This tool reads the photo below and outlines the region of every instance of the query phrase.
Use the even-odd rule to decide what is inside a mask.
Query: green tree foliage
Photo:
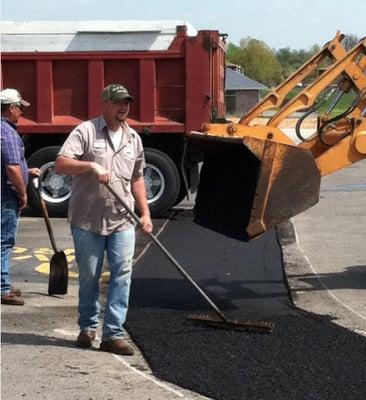
[[[289,76],[304,64],[315,54],[321,49],[318,45],[314,45],[308,50],[295,50],[288,48],[281,48],[275,52],[277,60],[281,64],[282,68],[282,73],[285,79]]]
[[[277,60],[273,51],[263,42],[259,40],[248,37],[240,40],[240,47],[230,43],[228,47],[227,60],[232,63],[239,65],[243,68],[245,75],[257,81],[270,86],[275,86],[279,84],[283,78],[281,73],[282,69],[281,66]]]
[[[246,76],[269,86],[276,86],[293,73],[310,59],[314,55],[320,50],[320,46],[315,44],[307,50],[295,50],[288,47],[277,50],[273,50],[262,41],[249,37],[240,40],[239,47],[229,42],[227,54],[227,60],[242,67]],[[347,51],[356,45],[360,40],[355,34],[347,34],[342,43]],[[326,62],[321,66],[326,66]]]
[[[348,51],[356,45],[360,40],[356,35],[352,34],[346,34],[344,39],[343,39],[342,43],[346,50]]]

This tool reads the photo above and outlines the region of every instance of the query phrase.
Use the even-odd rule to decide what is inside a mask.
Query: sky
[[[197,30],[204,29],[213,29],[228,34],[228,41],[238,45],[241,38],[249,36],[263,41],[272,48],[276,49],[288,47],[292,49],[308,49],[315,44],[322,45],[333,38],[337,30],[347,34],[353,34],[360,38],[366,36],[366,0],[216,0],[72,0],[63,0],[59,1],[45,0],[1,0],[1,21],[78,20],[181,20],[191,23]]]

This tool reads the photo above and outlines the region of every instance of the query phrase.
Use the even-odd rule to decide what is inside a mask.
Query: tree
[[[316,43],[307,50],[302,49],[298,50],[291,49],[288,47],[277,50],[272,50],[262,41],[249,37],[240,40],[240,45],[237,46],[231,43],[228,45],[227,58],[228,61],[241,66],[247,76],[269,86],[276,86],[285,78],[287,78],[304,64],[314,55],[320,50],[320,46]],[[353,47],[361,40],[354,34],[347,34],[343,40],[342,44],[348,52]],[[324,61],[321,66],[326,66],[328,61]],[[312,79],[316,73],[314,72],[308,79]]]
[[[246,76],[264,84],[271,86],[275,86],[279,84],[283,78],[281,73],[282,69],[274,54],[273,50],[268,47],[264,42],[250,37],[241,39],[239,47],[229,43],[227,54],[228,61],[241,66],[243,69]]]
[[[281,63],[283,76],[286,78],[289,76],[304,64],[315,54],[321,49],[316,43],[308,50],[293,50],[289,48],[282,48],[276,51],[276,57],[280,65]]]
[[[356,35],[352,34],[346,34],[344,39],[343,39],[342,43],[346,50],[348,51],[356,45],[359,41],[360,40]]]

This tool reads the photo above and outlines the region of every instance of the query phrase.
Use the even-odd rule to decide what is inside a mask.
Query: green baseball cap
[[[119,84],[110,84],[103,90],[102,95],[102,100],[105,101],[111,101],[115,103],[125,101],[123,100],[127,99],[131,102],[133,102],[133,97],[130,95],[125,87]]]

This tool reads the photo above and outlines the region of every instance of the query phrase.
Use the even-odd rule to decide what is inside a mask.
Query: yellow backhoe
[[[239,123],[207,123],[202,126],[202,131],[188,134],[192,141],[204,151],[204,161],[202,166],[195,207],[195,222],[207,228],[243,241],[249,241],[274,226],[304,211],[318,202],[321,177],[341,169],[366,157],[366,39],[362,39],[354,48],[347,52],[341,43],[345,35],[337,33],[334,39],[329,42],[304,65],[240,119]],[[301,124],[308,115],[316,111],[326,101],[332,103],[326,113],[318,117],[316,131],[306,139],[301,132]],[[292,114],[300,111],[305,113],[297,121],[296,128],[299,144],[287,136],[278,125]],[[344,93],[352,93],[353,100],[348,109],[336,116],[332,116],[331,112]],[[287,94],[308,77],[317,74],[316,78],[287,103],[285,101]],[[254,120],[267,110],[276,111],[264,126],[256,124]]]

